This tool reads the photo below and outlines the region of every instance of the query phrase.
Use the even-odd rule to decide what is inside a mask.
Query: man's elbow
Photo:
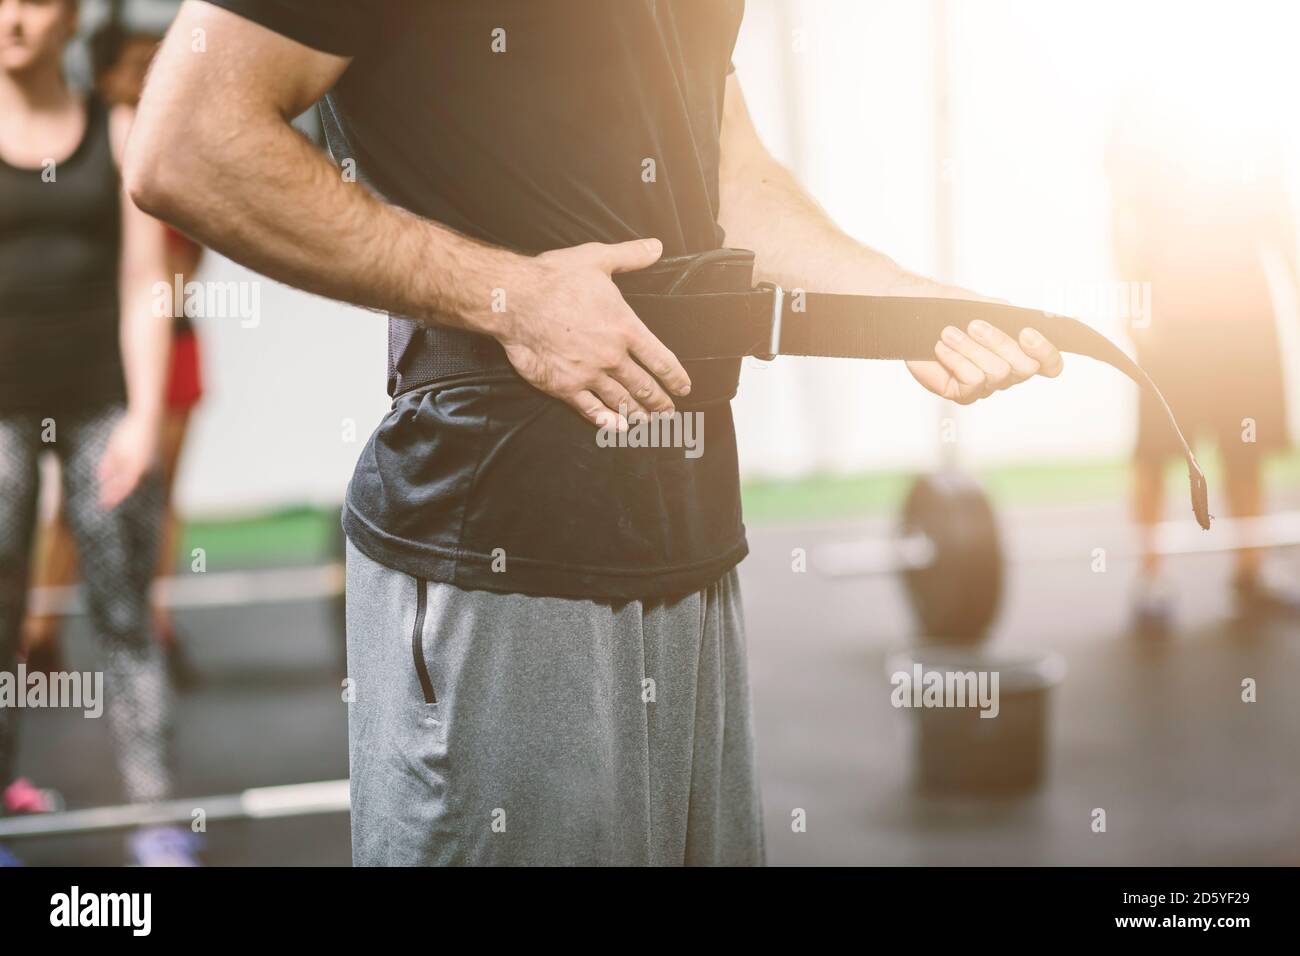
[[[184,206],[183,171],[179,167],[181,161],[175,149],[164,147],[150,130],[138,123],[128,142],[123,162],[123,178],[125,190],[133,203],[142,211],[160,220],[171,222],[183,216]]]

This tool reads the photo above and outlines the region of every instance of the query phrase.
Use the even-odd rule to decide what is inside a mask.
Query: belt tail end
[[[1204,473],[1196,462],[1192,459],[1189,463],[1189,477],[1192,506],[1193,512],[1200,527],[1205,530],[1209,530],[1211,526],[1211,516],[1208,509],[1208,488]]]

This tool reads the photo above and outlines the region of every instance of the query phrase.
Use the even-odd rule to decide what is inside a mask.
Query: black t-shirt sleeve
[[[211,3],[311,48],[340,56],[354,56],[362,51],[372,30],[372,25],[377,16],[376,11],[367,12],[367,5],[359,0],[207,0]]]

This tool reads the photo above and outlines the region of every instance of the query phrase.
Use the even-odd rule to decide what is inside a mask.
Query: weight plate
[[[921,477],[914,483],[904,506],[900,535],[905,540],[921,535],[931,543],[932,559],[924,566],[907,568],[902,572],[906,589],[923,638],[939,642],[974,644],[986,637],[1001,603],[1004,561],[1000,536],[991,503],[980,485],[972,477],[953,470]]]

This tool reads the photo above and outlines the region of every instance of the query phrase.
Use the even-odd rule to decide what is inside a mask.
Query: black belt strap
[[[790,355],[865,359],[935,360],[934,347],[946,325],[962,328],[979,318],[1016,339],[1025,327],[1037,330],[1062,351],[1083,355],[1113,366],[1157,398],[1187,460],[1193,512],[1200,526],[1208,531],[1210,520],[1206,479],[1166,400],[1146,372],[1109,339],[1082,322],[1067,317],[1019,307],[960,299],[845,295],[821,293],[787,293],[777,287],[765,286],[750,292],[689,295],[626,295],[627,301],[656,336],[682,361]]]
[[[1036,329],[1062,351],[1087,356],[1113,366],[1156,397],[1187,460],[1193,511],[1202,529],[1211,526],[1205,477],[1167,402],[1149,376],[1116,345],[1087,325],[1067,317],[1007,305],[946,298],[893,297],[787,292],[769,284],[751,288],[752,251],[723,249],[661,261],[647,271],[616,276],[625,299],[650,330],[685,364],[693,382],[691,401],[728,400],[735,392],[742,358],[793,355],[863,359],[934,360],[934,347],[946,325],[963,329],[979,318],[1016,339],[1024,328]],[[396,397],[425,386],[483,374],[514,375],[501,346],[489,337],[394,316],[390,322],[389,393]]]

